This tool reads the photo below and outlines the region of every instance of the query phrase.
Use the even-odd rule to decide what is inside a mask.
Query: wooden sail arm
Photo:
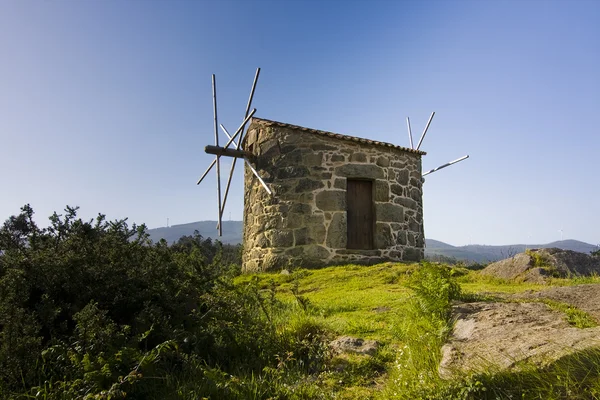
[[[207,145],[205,148],[205,153],[221,156],[240,158],[253,158],[253,154],[247,151],[230,148],[226,148],[218,146],[211,145]]]

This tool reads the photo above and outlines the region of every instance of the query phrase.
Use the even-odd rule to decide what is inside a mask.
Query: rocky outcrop
[[[366,355],[374,355],[379,347],[379,343],[374,340],[366,340],[349,336],[342,336],[337,338],[330,343],[330,347],[334,354],[346,353],[350,353]]]
[[[504,296],[508,301],[537,300],[547,299],[571,305],[587,313],[600,324],[600,286],[596,284],[582,284],[580,285],[561,287],[554,287],[540,291],[528,291],[521,293],[516,293],[509,296]]]
[[[569,325],[563,313],[553,309],[541,302],[526,303],[508,302],[477,302],[454,306],[454,314],[456,321],[453,331],[448,341],[442,348],[442,357],[439,369],[440,376],[447,378],[464,375],[469,372],[480,372],[519,368],[522,362],[543,366],[575,352],[600,347],[600,327],[581,329]]]
[[[424,248],[421,167],[421,152],[377,142],[303,128],[254,118],[248,132],[245,148],[254,155],[253,161],[260,175],[273,191],[273,196],[268,195],[248,167],[245,172],[243,266],[244,271],[262,271],[286,268],[290,265],[312,267],[348,263],[363,263],[370,264],[385,261],[417,261],[424,257]],[[373,249],[365,250],[347,249],[347,227],[346,198],[347,179],[371,180],[373,191],[372,196],[375,219],[373,229]]]
[[[534,249],[518,254],[511,258],[499,261],[491,264],[481,271],[481,274],[488,275],[507,280],[516,280],[540,283],[544,283],[548,277],[560,277],[583,276],[600,273],[600,257],[596,257],[583,253],[555,248],[549,248],[547,249]]]

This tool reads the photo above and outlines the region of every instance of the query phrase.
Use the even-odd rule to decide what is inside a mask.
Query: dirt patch
[[[573,305],[600,321],[600,284],[552,288],[539,292],[529,292],[504,296],[508,300],[516,300],[531,299],[535,302],[480,302],[459,304],[454,307],[453,311],[456,322],[452,333],[447,343],[442,349],[442,360],[438,371],[442,377],[448,378],[469,372],[517,368],[523,362],[545,365],[566,355],[593,347],[600,347],[600,327],[581,329],[573,327],[566,321],[565,314],[551,308],[537,300],[548,299]]]

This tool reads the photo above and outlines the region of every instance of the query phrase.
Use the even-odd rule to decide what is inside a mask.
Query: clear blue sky
[[[241,121],[256,67],[262,68],[254,103],[258,117],[408,146],[405,118],[410,115],[415,137],[420,134],[432,110],[437,112],[422,148],[429,153],[423,160],[424,171],[468,153],[471,159],[429,176],[424,185],[425,236],[457,245],[468,244],[542,243],[560,239],[561,227],[565,237],[600,243],[600,139],[598,121],[600,106],[600,1],[273,1],[26,1],[0,1],[0,219],[4,220],[30,202],[43,226],[51,213],[68,205],[81,206],[80,216],[91,218],[101,211],[111,219],[124,218],[153,227],[210,219],[217,219],[214,173],[199,187],[195,182],[212,159],[202,149],[213,142],[212,122],[211,73],[217,74],[220,121],[232,132]],[[225,219],[242,219],[242,180],[238,174]]]

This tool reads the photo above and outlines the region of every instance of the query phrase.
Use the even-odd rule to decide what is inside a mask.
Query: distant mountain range
[[[525,250],[525,248],[545,248],[554,247],[586,253],[597,250],[598,246],[575,240],[565,240],[544,244],[518,244],[497,246],[479,245],[455,246],[432,239],[426,239],[425,256],[431,259],[448,257],[461,261],[470,261],[482,263],[490,262],[510,257]],[[242,243],[243,221],[223,221],[223,236],[219,237],[216,229],[217,221],[199,221],[196,222],[152,229],[148,231],[152,240],[156,242],[161,239],[165,239],[169,243],[173,243],[183,236],[193,234],[196,229],[202,237],[217,239],[224,243],[231,244]]]
[[[426,248],[425,253],[428,258],[435,258],[435,256],[450,257],[460,261],[472,261],[482,263],[491,262],[510,257],[518,253],[524,252],[527,247],[527,249],[538,248],[549,248],[554,247],[566,250],[570,250],[589,254],[592,251],[598,250],[597,246],[587,243],[575,240],[565,240],[544,244],[520,244],[493,246],[489,245],[477,245],[453,246],[446,243],[430,239],[426,239]]]

